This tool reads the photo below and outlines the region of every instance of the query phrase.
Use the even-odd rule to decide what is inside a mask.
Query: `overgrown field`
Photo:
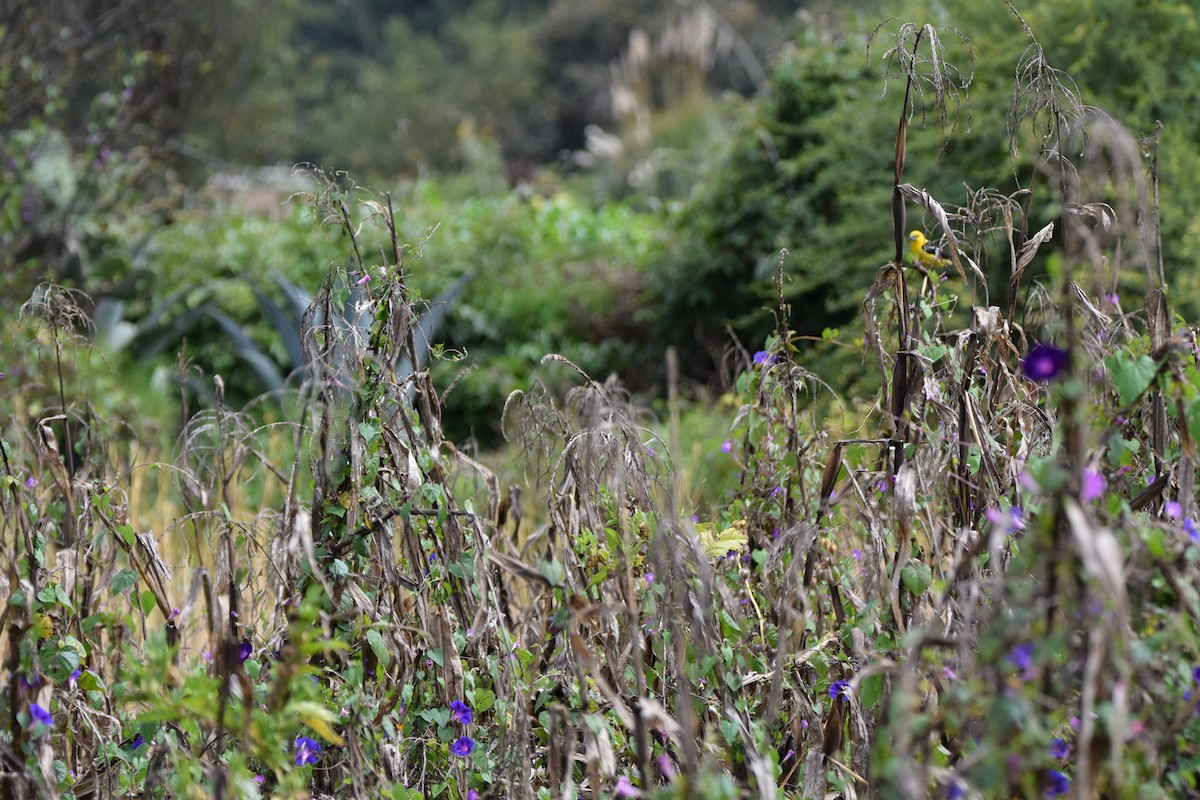
[[[957,208],[906,182],[908,126],[919,115],[952,115],[970,74],[945,61],[945,29],[894,24],[889,51],[896,120],[891,207],[872,209],[895,235],[861,306],[862,339],[821,343],[853,354],[873,395],[841,399],[811,367],[785,291],[796,253],[777,256],[773,333],[761,352],[735,351],[725,442],[689,453],[677,365],[669,354],[663,400],[653,414],[615,380],[593,375],[562,354],[545,354],[546,375],[513,388],[493,422],[508,448],[485,458],[445,432],[457,355],[426,341],[439,309],[414,289],[427,265],[388,197],[327,180],[303,199],[350,247],[300,316],[293,377],[246,406],[229,401],[245,389],[204,375],[211,403],[196,410],[187,350],[179,357],[180,435],[162,453],[133,420],[113,419],[102,395],[110,378],[82,297],[57,285],[41,285],[9,329],[25,356],[3,370],[0,509],[5,680],[0,724],[0,797],[669,798],[1200,797],[1200,535],[1195,478],[1200,424],[1200,354],[1194,330],[1174,315],[1162,268],[1155,148],[1086,105],[1032,37],[1022,60],[1009,124],[1037,141],[1036,172],[1014,194],[982,189]],[[504,314],[536,313],[519,297],[496,300]],[[724,493],[697,483],[699,473],[732,476]],[[927,253],[909,230],[921,229],[943,249]],[[1044,207],[1056,208],[1053,224],[1033,226]],[[474,320],[486,330],[488,307],[476,303]]]

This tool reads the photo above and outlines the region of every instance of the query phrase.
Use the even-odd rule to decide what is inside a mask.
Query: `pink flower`
[[[618,797],[635,798],[641,796],[640,790],[634,787],[627,776],[621,775],[614,789],[614,796]]]
[[[1089,502],[1103,496],[1107,488],[1107,482],[1104,476],[1099,471],[1092,469],[1085,469],[1082,474],[1081,499],[1085,502]]]

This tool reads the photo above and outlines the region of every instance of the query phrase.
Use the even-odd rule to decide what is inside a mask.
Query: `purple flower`
[[[1050,769],[1046,771],[1046,777],[1047,787],[1044,794],[1045,797],[1055,797],[1067,794],[1070,789],[1070,780],[1065,774],[1057,770]]]
[[[298,766],[309,764],[316,763],[321,752],[321,745],[310,737],[296,737],[294,745],[295,763]]]
[[[669,755],[664,753],[656,758],[656,763],[660,771],[668,781],[672,779],[676,776],[677,772],[676,768]]]
[[[733,444],[731,440],[727,440],[721,444],[721,451],[726,454],[730,454],[733,448]]]
[[[32,475],[26,479],[25,486],[28,489],[34,489],[38,483],[36,479]],[[0,373],[0,377],[2,377],[2,373]]]
[[[126,750],[135,751],[146,744],[144,737],[139,732],[129,743]]]
[[[68,684],[70,689],[74,690],[76,688],[78,679],[81,675],[81,670],[77,669],[70,674],[68,680]]]
[[[1181,505],[1175,501],[1168,501],[1164,507],[1164,511],[1167,517],[1171,519],[1176,519],[1182,516],[1183,511]]]
[[[655,580],[655,572],[651,571],[644,574],[644,579],[647,584],[652,584]]]
[[[1008,660],[1021,670],[1026,671],[1032,667],[1032,659],[1034,650],[1034,646],[1032,642],[1026,642],[1015,646],[1008,652]]]
[[[365,273],[355,284],[357,286],[362,286],[370,281],[371,277],[369,273]]]
[[[1191,518],[1185,518],[1182,523],[1183,530],[1187,533],[1192,540],[1200,543],[1200,532]]]
[[[478,800],[479,796],[478,791],[474,789],[470,789],[466,794],[465,800]]]
[[[1022,360],[1022,365],[1025,376],[1030,380],[1040,383],[1045,383],[1056,379],[1069,363],[1069,354],[1063,349],[1048,344],[1039,344],[1032,347]]]
[[[756,366],[769,366],[775,362],[775,358],[769,351],[757,351],[753,357],[753,364]]]
[[[451,716],[451,720],[462,725],[470,725],[473,718],[473,711],[467,704],[459,700],[451,701],[450,707],[452,712]]]
[[[253,648],[251,644],[248,640],[243,640],[239,646],[239,663],[244,664],[251,656],[253,652]]]
[[[1200,666],[1197,666],[1192,672],[1192,676],[1195,682],[1200,683]]]
[[[1082,474],[1081,498],[1085,503],[1102,497],[1106,490],[1107,486],[1107,482],[1104,476],[1099,471],[1091,469],[1085,469]]]
[[[640,797],[640,791],[634,787],[627,776],[621,775],[614,789],[614,797],[631,798]]]
[[[1062,760],[1068,757],[1070,749],[1070,745],[1062,738],[1054,738],[1051,743],[1050,750],[1051,755],[1056,759]]]
[[[952,779],[949,785],[947,793],[947,800],[960,800],[965,796],[961,783],[956,779]]]
[[[1022,509],[1016,505],[1009,508],[1008,514],[1004,514],[999,508],[991,507],[985,510],[984,516],[1002,535],[1007,536],[1019,530],[1023,530],[1025,526]]]
[[[835,698],[842,697],[847,699],[852,695],[853,691],[850,683],[845,680],[839,680],[832,683],[829,687],[828,691],[831,698]]]
[[[49,727],[54,727],[54,722],[52,716],[49,711],[37,703],[30,704],[31,723],[37,723]]]
[[[470,736],[462,736],[454,741],[451,746],[451,752],[455,755],[461,757],[467,757],[473,752],[476,743]]]

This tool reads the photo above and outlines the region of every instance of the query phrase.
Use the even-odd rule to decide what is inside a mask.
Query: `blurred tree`
[[[22,300],[33,282],[46,278],[96,290],[89,282],[101,269],[106,280],[120,281],[124,266],[104,260],[105,240],[144,193],[158,197],[169,191],[172,173],[163,166],[178,165],[180,152],[189,152],[176,138],[199,123],[209,106],[232,84],[244,79],[264,50],[261,22],[287,7],[288,0],[221,0],[200,4],[175,0],[48,0],[40,3],[9,3],[0,27],[0,146],[4,155],[0,186],[0,264],[13,279],[5,288],[11,299]]]
[[[315,162],[376,180],[427,169],[451,171],[463,166],[457,131],[464,121],[496,142],[505,161],[517,166],[551,162],[583,145],[587,124],[611,125],[611,70],[635,29],[651,29],[682,9],[707,9],[724,20],[756,61],[786,41],[788,11],[765,13],[761,3],[744,0],[716,0],[665,5],[651,0],[436,0],[402,4],[377,0],[289,0],[291,17],[278,22],[286,27],[285,40],[271,39],[273,50],[253,79],[233,88],[221,115],[215,115],[195,143],[241,163]],[[742,67],[722,64],[711,73],[710,89],[749,92],[757,86]]]

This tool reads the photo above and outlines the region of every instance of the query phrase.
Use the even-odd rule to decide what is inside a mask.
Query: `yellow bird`
[[[920,230],[914,230],[909,234],[910,250],[914,263],[926,267],[940,268],[947,266],[952,262],[942,256],[942,250],[926,240],[924,233]]]

